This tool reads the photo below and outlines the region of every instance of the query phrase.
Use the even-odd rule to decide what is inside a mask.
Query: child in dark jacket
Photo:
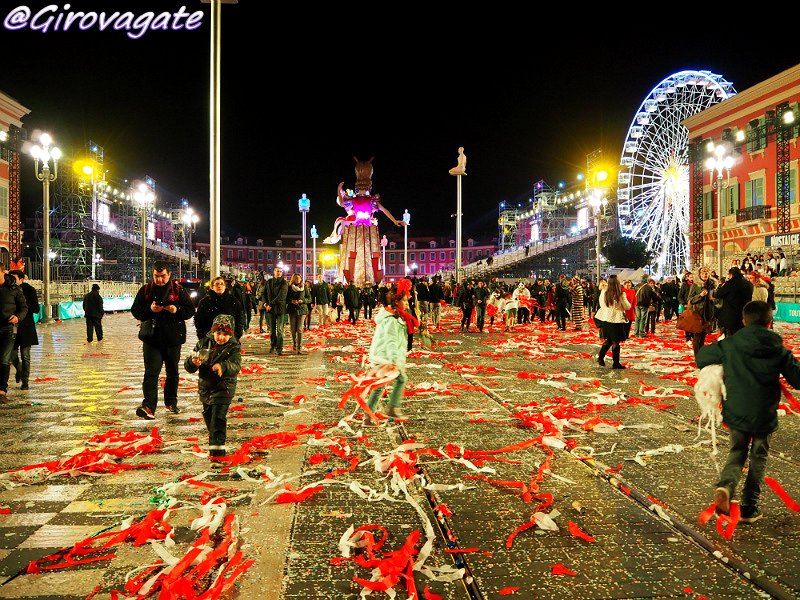
[[[800,363],[784,345],[781,337],[769,329],[772,324],[772,310],[766,302],[752,300],[743,307],[744,328],[723,340],[699,349],[696,359],[698,369],[713,364],[723,364],[726,397],[722,405],[723,421],[730,429],[730,450],[714,494],[717,513],[730,515],[730,503],[742,474],[742,470],[749,454],[749,468],[742,492],[741,511],[741,523],[753,523],[762,517],[758,504],[765,473],[771,435],[778,427],[777,410],[781,394],[779,376],[783,375],[793,388],[800,388]]]
[[[234,316],[222,314],[215,317],[210,332],[197,342],[193,353],[185,360],[185,368],[189,373],[199,372],[199,396],[203,406],[203,416],[209,435],[209,457],[214,467],[225,466],[218,458],[226,456],[227,414],[231,401],[235,394],[238,374],[240,370],[241,356],[241,346],[234,336]]]

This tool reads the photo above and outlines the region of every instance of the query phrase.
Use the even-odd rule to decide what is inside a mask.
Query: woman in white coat
[[[608,350],[612,350],[613,363],[611,368],[620,369],[626,368],[620,363],[620,343],[628,337],[628,329],[625,311],[630,309],[630,305],[615,274],[608,277],[608,287],[600,292],[599,301],[599,308],[595,316],[601,323],[603,341],[597,359],[599,366],[605,366],[604,358]]]

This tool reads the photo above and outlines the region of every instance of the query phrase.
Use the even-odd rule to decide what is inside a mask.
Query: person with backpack
[[[158,401],[159,376],[163,365],[166,369],[166,379],[164,387],[164,403],[167,409],[174,414],[179,413],[177,393],[179,380],[179,363],[181,356],[181,347],[186,341],[186,321],[194,316],[195,308],[186,290],[171,278],[170,269],[167,263],[157,260],[153,266],[153,280],[139,289],[132,305],[131,314],[142,323],[151,321],[154,326],[150,335],[145,335],[144,330],[140,329],[140,337],[143,343],[144,375],[142,385],[143,398],[142,405],[136,409],[136,416],[146,420],[154,420]]]

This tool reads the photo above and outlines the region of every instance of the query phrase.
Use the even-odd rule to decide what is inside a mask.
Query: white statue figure
[[[457,166],[449,170],[449,174],[456,176],[463,175],[467,175],[466,170],[466,162],[467,158],[464,152],[464,148],[460,146],[458,150],[459,152],[458,162]]]

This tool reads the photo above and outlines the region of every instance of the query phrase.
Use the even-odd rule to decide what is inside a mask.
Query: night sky
[[[374,159],[373,189],[398,219],[406,208],[412,213],[412,234],[443,235],[454,229],[455,179],[447,171],[456,164],[458,146],[465,146],[468,161],[463,193],[465,235],[494,234],[499,201],[526,201],[535,181],[571,180],[585,167],[586,154],[601,147],[608,162],[616,165],[627,130],[640,102],[662,79],[681,69],[704,69],[721,74],[741,91],[798,63],[796,50],[765,33],[758,43],[719,44],[701,31],[675,35],[674,20],[660,33],[652,22],[638,32],[633,20],[616,28],[605,26],[595,35],[571,31],[567,25],[534,26],[511,14],[461,13],[458,22],[398,3],[384,21],[367,11],[352,13],[307,5],[278,6],[254,0],[223,7],[223,117],[222,230],[257,238],[298,232],[301,224],[296,201],[303,192],[313,201],[309,218],[324,238],[343,211],[334,204],[337,184],[354,187],[354,156]],[[67,155],[75,155],[89,138],[105,148],[106,168],[125,178],[154,177],[160,199],[177,202],[183,196],[203,214],[197,237],[208,238],[208,80],[210,18],[208,5],[192,1],[109,0],[103,3],[72,0],[69,11],[133,11],[204,11],[202,26],[194,31],[149,31],[136,41],[122,31],[0,31],[6,49],[0,89],[31,109],[24,126],[49,130]],[[41,197],[29,158],[23,162],[23,217],[32,215]],[[0,15],[4,19],[15,3],[2,3]],[[27,2],[34,13],[49,2]],[[395,228],[381,215],[381,230]]]

